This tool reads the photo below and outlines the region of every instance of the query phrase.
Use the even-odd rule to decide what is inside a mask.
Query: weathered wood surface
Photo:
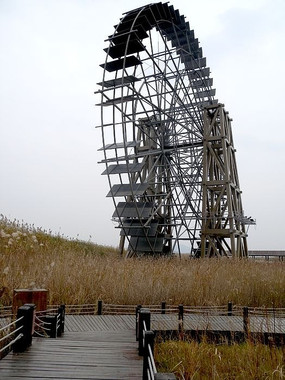
[[[198,331],[196,330],[218,331],[216,332],[222,331],[241,332],[244,330],[243,323],[243,316],[220,316],[192,314],[184,314],[183,326],[185,330],[191,330]],[[285,334],[285,318],[279,318],[254,316],[250,316],[249,321],[249,328],[252,333],[272,333]],[[156,330],[178,330],[178,317],[174,314],[167,314],[165,315],[151,314],[151,329]]]
[[[65,331],[99,331],[122,330],[131,330],[135,329],[135,315],[74,315],[66,315],[65,324]]]
[[[132,326],[128,325],[129,318],[121,318],[121,316],[66,316],[66,329],[62,337],[55,339],[35,338],[31,347],[25,352],[21,354],[10,354],[0,362],[0,380],[13,379],[59,379],[63,380],[78,379],[111,379],[115,380],[124,379],[142,379],[142,359],[138,356],[137,345],[135,338],[135,317],[131,315]],[[83,326],[86,330],[82,331]]]
[[[66,318],[66,331],[102,331],[116,329],[133,329],[135,325],[135,315],[119,315],[88,316],[68,315]],[[196,314],[184,314],[184,318],[183,325],[185,330],[230,331],[235,332],[244,331],[243,316],[220,316]],[[285,334],[285,318],[274,318],[270,316],[266,317],[256,316],[250,316],[249,321],[249,327],[251,332],[268,333],[274,333]],[[178,318],[177,314],[151,314],[151,330],[178,330]]]
[[[78,379],[108,379],[112,380],[127,379],[142,379],[142,359],[138,356],[137,343],[135,339],[135,315],[67,315],[65,322],[65,331],[62,337],[55,339],[35,338],[32,345],[24,354],[10,354],[0,362],[0,380],[12,379],[16,380],[31,379],[53,379],[57,380]],[[210,316],[195,314],[184,314],[184,330],[231,331],[243,331],[243,318],[239,316]],[[250,332],[262,332],[285,333],[285,318],[259,317],[250,316]],[[151,330],[178,330],[178,316],[174,314],[151,314]]]

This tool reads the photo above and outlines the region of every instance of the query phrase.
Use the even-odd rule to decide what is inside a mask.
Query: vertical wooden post
[[[103,303],[103,301],[102,300],[98,300],[97,314],[100,315],[102,315]]]
[[[166,303],[164,300],[161,304],[161,314],[165,314],[166,312]]]
[[[244,307],[243,310],[243,326],[246,339],[247,337],[248,339],[249,331],[249,318],[248,307]]]
[[[139,312],[139,324],[138,329],[139,327],[138,336],[139,340],[138,338],[139,355],[141,356],[143,355],[143,351],[144,329],[144,323],[142,322],[145,322],[147,332],[149,329],[150,331],[150,310],[145,308],[141,308]]]
[[[203,167],[202,190],[202,216],[201,239],[201,257],[227,255],[228,250],[233,257],[248,257],[247,238],[242,205],[241,196],[232,135],[231,120],[224,108],[223,104],[205,106],[203,118]],[[227,214],[227,218],[222,217]]]
[[[120,238],[119,249],[120,254],[123,258],[124,248],[125,240],[125,236],[121,236]]]
[[[61,333],[64,333],[65,325],[65,317],[66,309],[65,304],[63,304],[61,305],[62,311],[62,320],[61,329]]]
[[[16,329],[20,328],[22,325],[22,327],[19,332],[20,333],[24,335],[18,340],[17,340],[13,346],[13,351],[16,352],[22,352],[26,350],[28,346],[30,346],[32,342],[32,336],[34,328],[35,310],[35,305],[33,304],[28,304],[21,306],[18,308],[17,315],[17,320],[21,318],[23,318],[21,320],[16,323]]]
[[[139,312],[142,307],[142,305],[137,305],[136,308],[136,340],[137,342],[139,338],[138,334],[139,328],[138,329],[139,321]]]
[[[180,334],[183,330],[183,326],[184,312],[184,307],[181,303],[178,307],[178,330]]]
[[[232,316],[232,309],[233,311],[232,306],[232,302],[228,302],[228,314],[226,315],[231,316]]]
[[[51,328],[51,338],[57,338],[58,334],[58,314],[51,317],[53,317]]]
[[[57,332],[57,336],[61,336],[61,331],[62,315],[62,309],[60,305],[58,308],[57,314],[58,318]]]
[[[143,380],[148,380],[147,370],[149,369],[149,362],[148,357],[149,359],[149,352],[148,347],[149,345],[152,352],[153,354],[154,350],[154,332],[152,331],[146,331],[144,335],[144,342],[143,361]]]
[[[60,321],[58,331],[58,336],[62,336],[60,335],[64,332],[65,316],[65,305],[60,305],[59,309],[58,307],[58,312],[60,316]]]
[[[50,338],[57,338],[57,332],[58,334],[57,325],[57,315],[46,315],[45,317],[45,321],[47,325],[47,333]]]

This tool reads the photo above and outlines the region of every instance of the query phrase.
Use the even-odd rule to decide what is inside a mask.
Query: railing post
[[[58,313],[60,316],[60,320],[59,327],[57,333],[58,336],[61,336],[64,331],[65,317],[65,305],[60,305],[60,307],[58,309]]]
[[[97,314],[100,315],[102,315],[103,303],[103,301],[102,300],[98,300]]]
[[[47,333],[50,338],[57,338],[58,333],[57,326],[57,315],[46,315],[45,317],[45,321],[47,325]]]
[[[32,336],[34,331],[35,309],[35,305],[33,304],[26,304],[24,305],[19,307],[17,313],[17,320],[23,317],[23,319],[22,319],[16,323],[16,329],[21,327],[22,326],[23,326],[19,332],[20,333],[24,335],[18,340],[17,340],[13,346],[13,352],[17,353],[18,352],[22,352],[26,350],[28,346],[30,346],[32,342]]]
[[[152,352],[153,354],[154,350],[154,332],[152,331],[146,331],[144,334],[144,343],[143,362],[143,380],[148,380],[148,377],[147,372],[149,368],[149,359],[148,361],[149,353],[148,347],[149,345]]]
[[[161,314],[165,314],[166,312],[166,303],[164,300],[161,304]]]
[[[137,305],[136,308],[136,340],[137,342],[139,338],[138,335],[139,327],[138,329],[139,319],[139,312],[142,307],[142,305]]]
[[[243,327],[246,339],[247,337],[248,339],[249,331],[249,316],[248,307],[244,307],[243,310]]]
[[[139,355],[142,356],[143,354],[143,342],[144,336],[143,332],[144,330],[144,326],[143,322],[145,322],[146,327],[146,331],[150,329],[150,310],[145,308],[141,308],[139,311],[139,323],[138,330],[139,328],[138,335],[138,340],[139,344],[138,345],[139,351]]]
[[[228,311],[227,315],[230,316],[232,316],[232,311],[233,309],[232,302],[228,302]]]
[[[183,330],[183,326],[184,312],[184,307],[181,303],[178,307],[178,329],[180,334]]]

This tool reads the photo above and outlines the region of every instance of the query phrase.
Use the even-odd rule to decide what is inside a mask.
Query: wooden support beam
[[[202,185],[203,189],[202,200],[201,257],[209,256],[230,255],[234,257],[243,257],[248,255],[246,238],[245,225],[240,217],[243,213],[235,156],[230,119],[222,104],[218,104],[204,109],[203,164],[203,176]]]

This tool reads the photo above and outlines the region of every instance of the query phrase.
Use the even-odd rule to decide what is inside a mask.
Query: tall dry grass
[[[231,300],[234,304],[252,306],[285,307],[285,263],[277,262],[257,262],[246,260],[210,259],[196,260],[172,258],[168,259],[156,259],[146,258],[125,260],[120,258],[115,248],[99,246],[90,242],[83,242],[65,239],[60,236],[53,236],[48,232],[7,220],[2,217],[0,224],[0,286],[6,286],[8,291],[0,300],[5,305],[10,303],[13,289],[34,287],[49,289],[50,304],[64,303],[69,304],[96,303],[98,299],[103,299],[105,303],[128,304],[157,304],[165,300],[168,304],[201,305],[222,305]]]
[[[189,380],[215,379],[224,380],[232,379],[239,380],[285,379],[285,366],[284,362],[285,352],[285,348],[270,347],[262,344],[255,344],[248,342],[240,345],[236,344],[229,346],[225,345],[217,346],[206,342],[198,343],[194,341],[184,342],[168,341],[155,345],[155,355],[157,366],[160,372],[173,372],[178,379]]]

